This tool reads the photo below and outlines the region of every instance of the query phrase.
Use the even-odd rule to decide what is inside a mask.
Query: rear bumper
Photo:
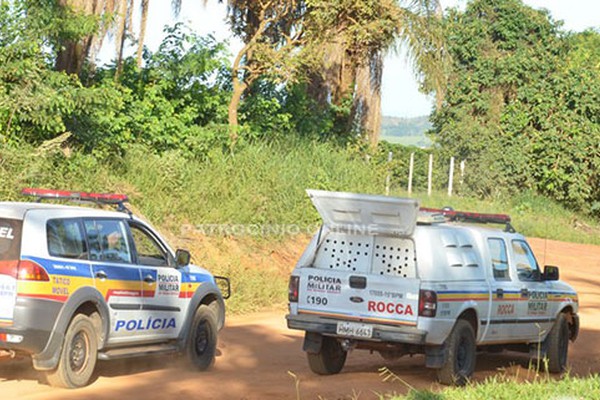
[[[17,352],[35,355],[45,349],[63,303],[47,300],[18,297],[15,306],[13,324],[9,326],[0,326],[0,333],[8,335],[13,335],[13,341],[6,341],[0,340],[0,349],[11,350]],[[23,338],[19,343],[15,342],[15,335]]]
[[[392,325],[374,324],[369,323],[373,328],[373,336],[369,339],[359,338],[363,340],[378,342],[390,342],[420,345],[425,343],[426,332],[418,329],[416,327]],[[347,322],[342,319],[327,318],[311,315],[296,315],[286,314],[287,325],[289,329],[295,329],[310,332],[314,332],[329,336],[344,337],[336,334],[337,322]]]

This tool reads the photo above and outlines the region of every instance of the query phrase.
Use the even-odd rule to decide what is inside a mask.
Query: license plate
[[[346,322],[338,322],[336,332],[339,335],[356,337],[363,338],[371,338],[373,335],[373,327],[370,325],[360,323]]]

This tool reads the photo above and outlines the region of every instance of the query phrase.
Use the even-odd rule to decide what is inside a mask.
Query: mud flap
[[[315,332],[306,332],[303,345],[303,350],[309,353],[316,354],[320,352],[322,345],[323,340],[323,336],[319,333]]]
[[[438,346],[427,346],[425,349],[425,357],[426,355],[425,366],[428,368],[440,369],[446,362],[447,354],[446,349],[444,345]]]

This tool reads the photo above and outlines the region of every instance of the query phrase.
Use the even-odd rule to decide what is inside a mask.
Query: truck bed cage
[[[117,211],[124,212],[131,216],[132,214],[130,210],[123,204],[129,201],[128,196],[124,194],[100,193],[90,192],[72,191],[48,189],[30,188],[24,188],[21,192],[22,195],[35,197],[37,202],[41,202],[44,200],[61,200],[85,203],[92,203],[98,205],[112,205],[116,206]]]
[[[461,222],[480,223],[484,224],[488,223],[497,224],[505,224],[505,231],[514,233],[516,231],[511,224],[511,216],[504,214],[483,213],[471,212],[457,211],[450,209],[440,209],[421,207],[420,211],[433,214],[437,214],[443,216],[446,221]]]

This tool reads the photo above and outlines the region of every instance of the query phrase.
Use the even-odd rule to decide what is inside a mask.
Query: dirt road
[[[101,363],[97,369],[97,379],[91,386],[76,391],[56,389],[39,382],[41,376],[33,370],[27,362],[0,362],[0,395],[2,399],[107,399],[183,399],[187,398],[210,399],[296,399],[296,382],[288,372],[295,374],[299,384],[298,389],[302,399],[316,399],[375,398],[377,393],[407,392],[407,386],[397,382],[383,382],[378,373],[379,368],[386,366],[412,386],[418,388],[437,388],[435,373],[423,367],[423,358],[419,356],[388,362],[376,354],[371,355],[364,351],[351,353],[342,374],[326,377],[316,376],[309,371],[302,349],[301,333],[285,329],[284,310],[254,314],[242,317],[230,318],[220,337],[219,352],[215,366],[209,373],[188,372],[177,360],[149,359]],[[579,339],[570,348],[571,373],[583,376],[600,371],[600,247],[531,239],[531,243],[541,263],[560,266],[561,277],[576,287],[580,297],[581,330]],[[494,355],[481,354],[478,358],[475,380],[479,381],[490,375],[501,373],[527,375],[527,357],[513,352]]]

